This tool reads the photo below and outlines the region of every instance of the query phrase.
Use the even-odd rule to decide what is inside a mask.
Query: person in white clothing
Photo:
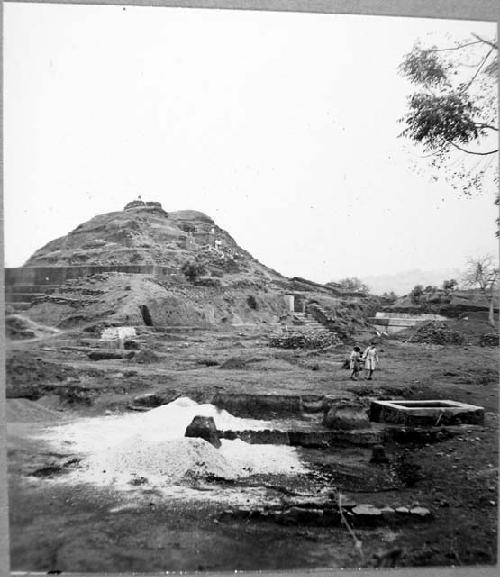
[[[368,380],[372,380],[373,373],[377,366],[379,361],[378,357],[378,353],[374,342],[372,342],[366,349],[363,354],[362,360],[365,362],[366,378]]]

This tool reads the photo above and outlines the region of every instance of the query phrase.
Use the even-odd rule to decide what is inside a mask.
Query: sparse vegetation
[[[424,293],[424,290],[422,285],[416,285],[412,290],[410,294],[411,296],[412,303],[417,304],[419,304]]]
[[[348,277],[335,282],[328,283],[324,286],[335,288],[339,288],[344,291],[348,292],[359,293],[366,296],[369,292],[369,287],[358,278],[356,277]]]
[[[415,91],[408,99],[408,110],[400,121],[404,126],[401,136],[411,141],[422,150],[422,162],[429,162],[429,167],[434,178],[444,177],[449,184],[459,192],[470,195],[480,191],[484,185],[492,189],[498,181],[497,163],[490,160],[498,153],[497,85],[498,47],[496,38],[485,38],[473,33],[469,38],[454,42],[447,42],[440,45],[416,43],[412,51],[405,56],[398,71],[415,86]]]
[[[182,264],[181,271],[184,275],[188,281],[194,283],[200,276],[205,274],[206,270],[205,266],[203,264],[193,261],[189,262]]]
[[[258,303],[254,295],[249,295],[247,299],[247,303],[249,307],[253,310],[258,310]]]

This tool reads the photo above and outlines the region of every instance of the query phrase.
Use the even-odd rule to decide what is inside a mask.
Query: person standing
[[[367,348],[364,352],[362,359],[365,363],[366,377],[367,380],[372,380],[373,373],[377,366],[379,361],[378,357],[378,353],[374,342],[372,342]]]
[[[358,380],[359,373],[360,369],[361,352],[359,347],[355,346],[349,357],[351,373],[350,380]]]

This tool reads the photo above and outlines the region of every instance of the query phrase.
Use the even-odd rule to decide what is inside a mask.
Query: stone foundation
[[[424,426],[453,425],[466,423],[471,424],[484,424],[484,408],[479,406],[465,404],[448,400],[426,400],[424,401],[375,401],[371,403],[369,416],[371,421],[381,423],[388,423],[415,427]]]

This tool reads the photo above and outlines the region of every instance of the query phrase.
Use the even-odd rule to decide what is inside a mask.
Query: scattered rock
[[[216,448],[220,448],[221,444],[218,432],[215,425],[214,418],[197,415],[186,429],[185,436],[188,437],[192,437],[201,438],[210,443]]]
[[[380,516],[382,513],[381,509],[369,504],[359,504],[352,508],[351,512],[355,515],[364,516],[368,515],[371,516],[375,515],[376,516]]]
[[[409,513],[423,519],[425,518],[429,518],[431,516],[431,512],[426,508],[419,506],[417,506],[410,509]]]
[[[404,506],[400,506],[395,509],[396,513],[403,514],[407,514],[409,513],[409,509],[408,508]]]

